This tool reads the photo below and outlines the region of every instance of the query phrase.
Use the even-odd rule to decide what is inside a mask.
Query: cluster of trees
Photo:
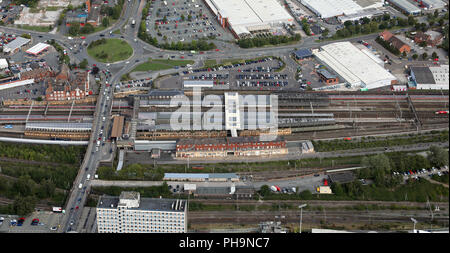
[[[309,23],[308,23],[306,18],[303,18],[301,21],[302,29],[304,30],[305,34],[309,36],[311,35],[311,31]]]
[[[22,4],[27,6],[28,7],[36,7],[39,1],[40,0],[13,0],[12,2],[17,5],[21,5]]]
[[[58,168],[56,173],[54,167],[36,167],[20,164],[20,166],[8,166],[2,165],[2,172],[7,175],[16,177],[18,179],[12,180],[0,176],[0,195],[15,201],[11,204],[2,208],[4,212],[13,214],[26,215],[34,211],[35,204],[40,200],[49,199],[49,205],[62,205],[66,197],[65,193],[60,192],[56,192],[57,184],[64,184],[64,188],[69,189],[72,184],[72,180],[76,177],[78,167],[70,167]]]
[[[258,37],[253,38],[241,39],[237,42],[240,47],[243,48],[261,47],[267,45],[275,45],[296,41],[300,41],[301,37],[299,34],[297,34],[293,36],[288,36],[284,35],[280,36]]]
[[[97,40],[90,43],[88,47],[90,49],[100,45],[108,43],[106,42],[108,41],[104,38]]]
[[[396,47],[392,46],[390,42],[386,41],[383,39],[379,37],[378,37],[374,40],[381,45],[390,52],[397,56],[400,55],[400,51]]]
[[[79,68],[84,69],[86,69],[88,65],[88,63],[87,59],[83,59],[79,64]]]
[[[0,156],[3,157],[28,160],[50,162],[54,162],[70,164],[78,164],[82,155],[84,154],[86,148],[77,146],[64,146],[66,147],[55,145],[27,144],[21,144],[0,142]]]
[[[108,6],[106,5],[102,5],[101,7],[100,14],[103,15],[110,17],[115,20],[119,19],[120,17],[121,12],[123,8],[123,5],[125,0],[119,0],[117,5],[116,5],[113,7]]]
[[[414,25],[416,22],[415,18],[411,16],[408,17],[408,19],[404,19],[397,17],[392,19],[389,14],[385,14],[380,17],[375,17],[371,20],[366,17],[354,22],[350,21],[344,21],[344,28],[337,30],[335,35],[333,35],[333,39],[339,39],[348,37],[359,34],[368,34],[377,32],[381,30],[390,29],[394,27],[405,27]]]
[[[414,144],[419,143],[442,142],[446,142],[449,138],[448,131],[440,131],[442,132],[437,132],[421,134],[411,134],[407,136],[389,137],[378,138],[374,137],[364,137],[357,141],[348,141],[340,139],[333,140],[329,141],[313,141],[313,144],[316,151],[322,152],[326,152],[339,150],[356,149],[370,148],[379,147],[386,147],[404,145]]]
[[[75,22],[70,24],[70,29],[69,27],[68,33],[73,36],[77,36],[83,34],[87,34],[91,33],[95,31],[95,28],[90,24],[86,24],[82,27],[81,28],[80,24]]]

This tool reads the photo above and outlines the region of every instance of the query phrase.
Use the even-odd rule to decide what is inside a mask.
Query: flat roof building
[[[183,233],[187,232],[187,204],[186,200],[154,198],[140,198],[140,192],[122,192],[119,197],[103,196],[100,198],[96,209],[97,217],[97,228],[99,233]]]
[[[216,16],[220,24],[224,27],[229,27],[235,36],[239,38],[243,36],[249,35],[254,31],[269,30],[273,27],[285,24],[293,24],[293,18],[277,0],[205,0],[207,5]]]
[[[35,56],[39,54],[50,47],[50,45],[45,43],[39,43],[37,44],[26,51],[26,53],[30,54]]]
[[[6,59],[2,58],[4,59],[0,59],[0,70],[3,69],[8,68],[9,65]]]
[[[302,4],[313,12],[319,17],[324,18],[328,18],[336,16],[353,14],[358,12],[363,8],[352,0],[342,0],[338,1],[334,0],[301,0]]]
[[[440,0],[421,0],[422,4],[427,8],[430,10],[435,9],[440,9],[445,7],[446,3]]]
[[[390,85],[396,83],[397,79],[375,60],[376,57],[371,52],[359,49],[349,42],[337,42],[322,46],[320,50],[313,50],[314,55],[323,63],[330,68],[347,82],[350,86],[354,87],[372,89]]]
[[[165,173],[164,176],[163,180],[170,181],[189,181],[204,182],[208,181],[223,182],[231,181],[234,182],[239,181],[239,176],[235,173]]]
[[[418,15],[421,13],[421,9],[410,2],[406,0],[386,0],[390,3],[395,6],[403,12],[409,15]]]
[[[29,43],[31,40],[19,36],[8,44],[3,47],[3,52],[10,54],[14,54],[15,53],[22,47]]]
[[[415,86],[416,89],[426,89],[445,90],[449,90],[449,65],[443,65],[436,67],[416,67],[414,66],[410,67],[411,72],[410,77],[411,75],[411,80]]]
[[[309,49],[299,49],[301,50],[294,51],[294,55],[297,60],[299,60],[309,58],[313,56],[312,51]]]

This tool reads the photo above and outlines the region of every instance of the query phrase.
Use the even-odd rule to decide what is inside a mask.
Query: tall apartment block
[[[99,233],[183,233],[187,232],[187,204],[186,200],[154,198],[140,198],[140,193],[136,192],[122,192],[119,197],[103,196],[99,200],[96,211],[97,213],[97,227]]]

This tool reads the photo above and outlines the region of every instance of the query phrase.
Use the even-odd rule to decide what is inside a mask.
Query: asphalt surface
[[[117,83],[122,75],[128,73],[138,65],[152,58],[158,59],[160,55],[169,56],[174,56],[178,59],[183,55],[188,59],[195,60],[194,67],[201,66],[206,59],[243,58],[255,58],[263,55],[268,56],[274,55],[282,57],[288,57],[292,50],[306,48],[317,48],[323,45],[340,41],[346,41],[355,42],[359,40],[371,40],[377,37],[377,33],[353,38],[331,41],[325,41],[317,42],[317,36],[303,38],[299,43],[275,47],[244,49],[240,48],[235,44],[218,39],[212,40],[218,47],[220,51],[211,51],[200,54],[196,53],[189,57],[183,52],[164,50],[150,45],[137,38],[138,25],[131,27],[131,22],[134,18],[137,24],[141,21],[141,11],[146,2],[138,0],[132,0],[125,4],[121,18],[109,28],[99,32],[87,35],[84,41],[80,38],[70,39],[64,35],[38,32],[9,27],[0,27],[0,31],[18,34],[29,33],[33,38],[33,44],[53,39],[65,49],[74,63],[80,62],[84,59],[88,59],[89,65],[95,64],[101,69],[107,69],[112,71],[113,75],[107,82],[111,84]],[[66,210],[59,233],[73,231],[78,225],[90,184],[86,174],[94,175],[100,160],[111,158],[109,151],[112,146],[108,143],[99,146],[99,151],[96,151],[96,146],[93,141],[98,138],[102,126],[107,130],[110,126],[110,114],[113,88],[109,87],[108,95],[103,95],[105,88],[105,81],[103,80],[94,117],[94,125],[91,138],[84,161],[78,175],[74,182],[65,210]],[[121,38],[128,42],[134,50],[133,55],[127,60],[108,64],[99,62],[87,55],[86,46],[91,42],[102,38]],[[159,75],[178,73],[188,68],[181,68],[141,74],[139,79],[150,76],[154,79]],[[295,154],[291,157],[286,159],[295,159],[307,157],[302,155]],[[370,153],[366,150],[353,155],[362,155]],[[333,156],[333,154],[322,153],[318,156]],[[121,34],[112,34],[112,32],[119,29]],[[398,150],[415,150],[399,147]],[[418,145],[417,150],[424,149]],[[384,152],[383,149],[375,152]],[[110,100],[106,99],[109,94]],[[101,119],[105,116],[106,120]],[[400,61],[399,65],[404,63]],[[106,104],[106,113],[104,112]]]

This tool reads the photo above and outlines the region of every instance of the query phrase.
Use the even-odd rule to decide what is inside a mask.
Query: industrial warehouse
[[[384,1],[382,0],[368,1],[370,4],[363,7],[353,0],[343,0],[339,1],[331,0],[301,0],[301,3],[313,12],[319,17],[324,18],[328,18],[337,16],[341,16],[354,15],[368,9],[382,8]],[[355,17],[361,17],[374,15],[370,13],[366,13],[366,15],[358,15]]]
[[[204,0],[210,9],[216,16],[219,22],[224,28],[228,27],[236,38],[241,38],[251,36],[252,33],[259,32],[268,32],[277,27],[281,27],[285,24],[293,24],[293,17],[275,0]]]
[[[373,89],[392,85],[396,83],[397,79],[383,67],[384,65],[383,61],[374,55],[367,49],[360,49],[349,42],[338,42],[323,46],[318,50],[313,50],[314,55],[322,62],[333,70],[345,80],[346,84],[351,87]]]
[[[449,90],[449,65],[443,65],[441,66],[426,67],[420,66],[413,66],[409,68],[411,72],[410,77],[411,81],[409,83],[411,88],[420,89]]]

